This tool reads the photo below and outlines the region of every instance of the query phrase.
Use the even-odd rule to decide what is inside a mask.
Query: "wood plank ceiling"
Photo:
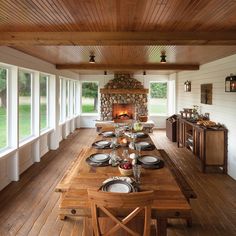
[[[200,65],[236,53],[236,1],[231,0],[134,0],[8,0],[1,0],[0,5],[0,45],[11,46],[26,53],[40,58],[54,64],[76,64],[78,68],[92,69],[88,63],[90,53],[95,55],[96,64],[95,68],[103,70],[116,67],[120,69],[124,65],[131,70],[145,69],[145,65],[159,65],[161,52],[165,50],[167,58],[167,64],[178,65]],[[81,35],[76,36],[78,32],[86,32],[87,39],[83,41]],[[173,67],[168,67],[164,68],[168,74]],[[96,38],[91,34],[96,33]],[[130,35],[130,39],[126,39]]]

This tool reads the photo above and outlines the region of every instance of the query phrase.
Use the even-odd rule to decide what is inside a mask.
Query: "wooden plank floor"
[[[43,157],[42,161],[34,165],[21,175],[20,181],[12,183],[0,192],[0,236],[17,235],[22,236],[26,235],[37,236],[77,236],[82,235],[83,228],[81,220],[75,221],[71,220],[61,221],[58,216],[58,207],[60,194],[54,192],[55,187],[72,161],[79,153],[82,147],[91,145],[94,139],[96,133],[95,129],[82,129],[75,132],[62,142],[59,149],[55,151],[51,151]],[[168,230],[168,236],[232,236],[236,235],[236,181],[226,175],[218,174],[204,174],[199,171],[199,162],[189,151],[181,148],[177,148],[175,143],[170,142],[165,135],[165,131],[157,130],[151,135],[157,147],[165,149],[174,162],[179,166],[189,182],[198,196],[197,200],[192,200],[191,204],[193,209],[193,228],[187,228],[184,220],[170,220]]]

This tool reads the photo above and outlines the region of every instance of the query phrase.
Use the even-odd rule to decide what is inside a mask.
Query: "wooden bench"
[[[60,181],[57,185],[55,191],[58,192],[65,192],[69,189],[70,183],[72,179],[78,172],[78,167],[81,160],[81,158],[80,157],[84,155],[87,151],[90,148],[83,148],[79,153],[77,157],[72,161],[68,169]]]
[[[157,150],[161,153],[162,157],[167,165],[168,165],[168,167],[171,171],[173,175],[181,190],[188,202],[190,202],[190,199],[196,199],[197,197],[196,193],[194,191],[187,181],[186,180],[183,174],[176,164],[172,161],[168,155],[163,149],[162,149]],[[188,226],[192,226],[192,218],[187,218],[187,224]]]

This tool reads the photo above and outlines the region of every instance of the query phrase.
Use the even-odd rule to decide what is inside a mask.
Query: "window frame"
[[[89,81],[91,80],[83,80],[82,82],[81,80],[80,89],[80,112],[81,116],[95,116],[99,115],[99,106],[100,102],[99,87],[99,81],[93,80]],[[83,112],[82,110],[83,104],[82,102],[83,98],[82,100],[83,87],[83,83],[96,83],[98,87],[98,97],[97,112]]]
[[[9,147],[10,146],[9,139],[9,125],[10,121],[9,120],[9,116],[10,112],[9,111],[10,103],[9,98],[10,82],[9,76],[10,74],[10,67],[7,66],[0,63],[0,66],[1,68],[6,70],[6,132],[5,136],[6,140],[6,145],[4,147],[0,148],[0,153],[2,153],[6,151]]]
[[[168,95],[169,89],[169,85],[168,80],[152,80],[154,81],[150,81],[149,84],[149,100],[148,104],[149,116],[168,116],[168,100],[169,96]],[[166,83],[167,85],[166,100],[167,101],[166,104],[166,113],[154,113],[150,112],[150,99],[152,99],[151,96],[151,84],[154,83]]]
[[[60,118],[59,125],[61,125],[74,118],[77,116],[78,116],[78,110],[77,106],[80,104],[77,101],[77,95],[79,92],[77,93],[78,88],[77,85],[77,80],[59,76],[60,80],[59,98],[60,102]],[[75,90],[75,95],[74,92],[74,88]],[[73,107],[74,105],[74,109]]]

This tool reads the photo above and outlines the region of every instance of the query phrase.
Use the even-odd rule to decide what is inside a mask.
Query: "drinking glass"
[[[112,149],[115,149],[117,145],[117,139],[118,138],[114,137],[112,139],[111,145]]]
[[[135,148],[138,152],[138,157],[142,156],[141,155],[141,145],[139,144],[135,144]]]
[[[133,172],[134,178],[136,182],[136,183],[140,183],[141,171],[141,165],[139,165],[135,164],[134,166],[133,164]]]
[[[129,154],[128,149],[124,149],[122,154],[123,160],[128,160],[129,158]]]

